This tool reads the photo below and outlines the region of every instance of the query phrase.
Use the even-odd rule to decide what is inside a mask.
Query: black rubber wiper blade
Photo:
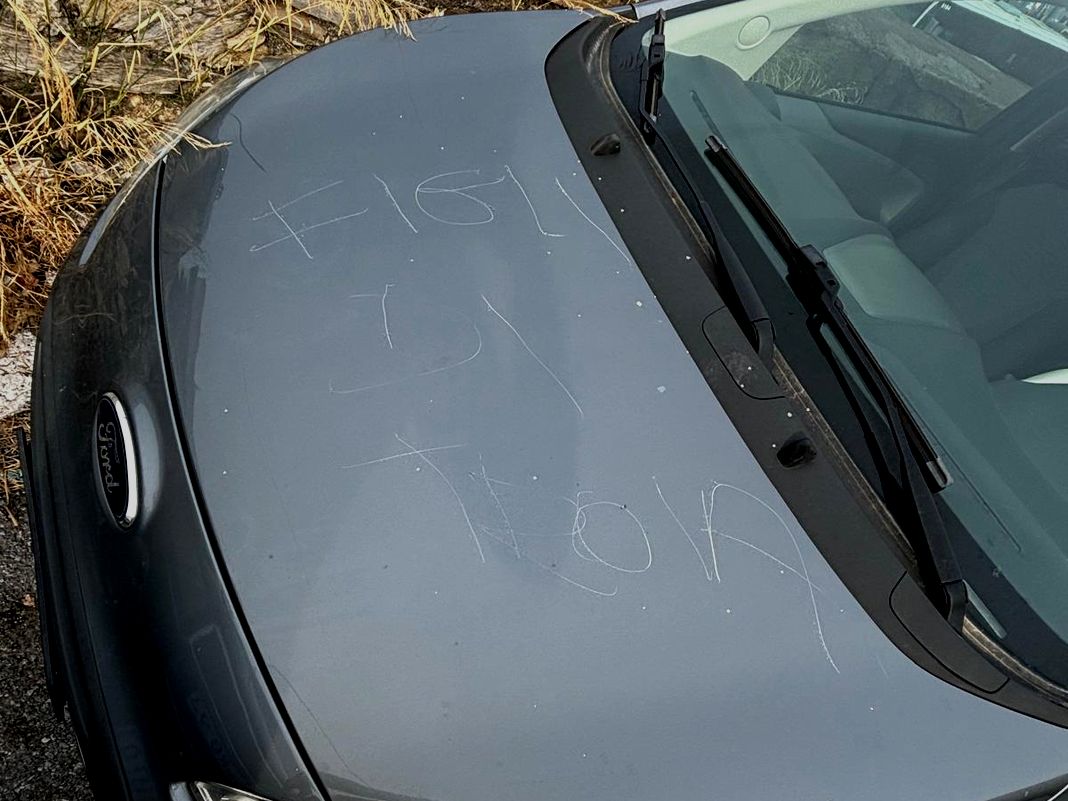
[[[791,260],[799,255],[800,247],[783,223],[724,142],[717,133],[710,133],[706,139],[706,155],[743,201],[779,252]]]
[[[829,326],[881,411],[881,415],[870,412],[865,398],[847,377],[838,374],[844,388],[854,396],[854,407],[884,469],[896,479],[913,526],[903,526],[920,565],[926,587],[940,587],[940,593],[930,595],[949,623],[959,630],[962,626],[968,596],[960,568],[934,496],[952,481],[936,451],[846,313],[838,296],[840,285],[818,249],[810,245],[800,246],[720,137],[713,132],[706,140],[708,158],[743,202],[787,263],[787,281],[813,320]],[[884,424],[889,428],[890,439],[880,432]]]

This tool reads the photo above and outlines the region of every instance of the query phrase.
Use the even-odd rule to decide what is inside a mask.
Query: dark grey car
[[[431,19],[413,25],[414,41],[382,30],[348,38],[277,68],[261,67],[216,88],[184,121],[215,147],[177,144],[144,169],[111,205],[58,279],[40,332],[28,464],[48,681],[57,710],[69,710],[99,799],[546,801],[750,799],[1055,799],[1068,783],[1065,402],[1066,61],[1034,86],[912,23],[929,4],[749,2],[637,6],[625,21],[567,11]]]

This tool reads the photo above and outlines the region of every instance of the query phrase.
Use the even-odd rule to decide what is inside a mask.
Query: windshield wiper
[[[926,587],[940,589],[940,593],[928,593],[952,627],[961,630],[967,601],[967,592],[957,559],[934,496],[951,483],[951,478],[911,412],[846,313],[837,292],[841,286],[819,251],[811,245],[800,246],[720,137],[715,132],[706,138],[707,156],[739,197],[787,262],[787,281],[813,321],[826,325],[834,335],[880,410],[872,411],[865,396],[848,377],[835,370],[843,386],[853,397],[853,405],[885,471],[894,477],[912,525],[902,526],[919,562]],[[836,363],[836,355],[829,353],[829,358]]]

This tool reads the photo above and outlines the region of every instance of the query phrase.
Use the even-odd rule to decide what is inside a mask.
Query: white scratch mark
[[[653,554],[650,540],[644,526],[631,510],[624,505],[609,501],[598,501],[576,506],[576,522],[573,528],[573,550],[582,558],[595,561],[615,571],[625,573],[645,573],[653,564]],[[586,521],[586,510],[598,506],[610,506],[618,509],[632,518],[641,533],[647,552],[647,561],[645,565],[639,568],[628,568],[605,560],[588,545],[583,537]],[[577,543],[581,545],[588,555],[584,556],[577,548]],[[581,525],[578,521],[581,516]]]
[[[395,433],[395,438],[403,445],[411,450],[413,455],[419,456],[447,485],[457,502],[463,515],[475,544],[482,563],[486,561],[480,540],[472,524],[465,505],[461,497],[450,480],[446,476],[426,455],[402,438],[399,434]]]
[[[427,217],[444,224],[462,226],[480,225],[492,222],[495,218],[495,213],[491,206],[468,192],[473,189],[499,184],[506,180],[508,176],[502,176],[498,179],[454,188],[444,187],[424,187],[427,183],[442,178],[465,174],[471,174],[480,175],[480,170],[462,170],[443,173],[432,176],[420,182],[416,187],[414,194],[416,205]],[[427,211],[422,203],[421,195],[426,194],[444,194],[442,193],[459,195],[482,206],[489,216],[485,219],[473,221],[459,221],[443,219]]]
[[[472,361],[480,355],[483,345],[482,335],[476,324],[464,315],[463,316],[470,322],[477,338],[477,345],[474,352],[462,360],[411,375],[375,384],[343,389],[338,389],[330,382],[328,389],[331,394],[344,395],[349,395],[386,387],[423,377],[458,368]],[[356,297],[366,297],[358,295]]]
[[[510,535],[516,559],[520,559],[521,555],[518,540],[509,518],[497,493],[486,472],[482,455],[480,452],[479,457],[482,478],[485,485],[492,497],[498,511],[501,516]]]
[[[756,502],[769,511],[779,522],[789,537],[798,556],[803,576],[808,589],[816,630],[820,644],[826,658],[836,673],[841,673],[830,652],[826,642],[815,596],[815,590],[812,582],[799,544],[796,537],[782,516],[767,503],[751,493],[738,487],[723,483],[715,482],[709,500],[710,506],[716,491],[722,487],[734,490]]]
[[[659,497],[665,507],[679,528],[690,543],[693,549],[698,556],[707,580],[710,581],[715,577],[719,582],[719,574],[710,571],[704,557],[699,548],[684,525],[682,524],[677,515],[664,496],[658,482],[654,476],[653,478],[655,487]]]
[[[563,234],[549,232],[544,229],[532,202],[523,186],[513,172],[509,165],[505,164],[504,169],[521,193],[531,212],[539,232],[543,235],[549,237],[563,237]]]
[[[387,183],[376,174],[372,175],[382,186],[388,198],[397,212],[408,226],[414,233],[418,233],[418,230],[407,216],[400,206]]]
[[[524,553],[519,557],[553,576],[588,593],[604,598],[610,598],[620,591],[618,585],[612,587],[612,592],[608,593],[564,575],[561,571],[536,559],[528,553]],[[508,546],[507,540],[492,533],[484,525],[480,525],[480,529],[489,537],[497,540],[501,545]]]
[[[282,204],[276,207],[273,212],[270,210],[259,215],[252,217],[251,220],[255,221],[263,219],[304,199],[343,183],[343,180],[337,180],[323,186],[305,193]]]
[[[707,500],[704,492],[702,489],[701,494],[702,505],[704,509],[705,523],[705,530],[707,533],[710,545],[713,569],[717,582],[721,582],[714,541],[713,530],[711,523],[712,503],[712,494],[710,493]],[[714,487],[712,491],[714,494]]]
[[[529,562],[570,585],[599,597],[614,597],[618,591],[618,585],[610,591],[605,591],[584,584],[561,573],[554,565],[546,564],[527,553],[520,550],[517,537],[522,536],[537,538],[552,537],[574,537],[574,530],[557,534],[526,534],[514,530],[511,523],[495,490],[493,485],[524,489],[528,489],[520,485],[490,477],[486,472],[480,455],[481,477],[469,472],[470,477],[477,482],[480,477],[492,495],[510,535],[510,542],[488,526],[479,523],[479,529],[487,536],[499,543],[513,550],[517,558]],[[578,498],[589,492],[578,492]],[[576,503],[569,499],[563,498],[569,503]]]
[[[878,654],[879,653],[874,653],[875,659],[880,669],[884,676],[889,679],[889,675]]]
[[[575,507],[575,515],[572,523],[572,527],[569,533],[572,549],[575,554],[586,561],[594,561],[594,556],[584,554],[579,550],[578,545],[577,534],[585,527],[586,519],[581,507],[580,501],[583,495],[589,495],[594,493],[588,490],[586,491],[577,491],[575,500],[567,499],[563,499]]]
[[[732,541],[750,549],[757,553],[762,555],[771,561],[780,566],[781,571],[788,571],[810,584],[815,591],[822,593],[824,592],[821,586],[806,580],[804,574],[792,566],[781,560],[765,550],[748,541],[717,530],[716,534],[720,539]]]
[[[569,530],[557,532],[539,532],[541,533],[518,531],[515,532],[517,537],[536,539],[574,538],[574,528]],[[593,561],[590,557],[581,557],[589,561]]]
[[[72,321],[84,322],[86,319],[99,317],[107,319],[113,322],[117,319],[114,314],[107,312],[100,311],[94,312],[75,313],[64,317],[54,319],[54,325],[62,325]]]
[[[567,396],[578,412],[581,418],[584,418],[584,413],[580,405],[573,395],[558,377],[530,347],[519,333],[509,321],[495,309],[485,295],[481,295],[482,298],[490,311],[500,319],[512,332],[525,349],[538,363],[563,391]]]
[[[462,448],[467,446],[463,444],[458,445],[441,446],[415,451],[411,450],[401,453],[349,465],[342,466],[341,469],[352,469],[370,465],[382,463],[398,459],[425,454]]]
[[[423,193],[435,194],[465,192],[475,189],[497,185],[505,181],[508,176],[501,176],[500,178],[479,182],[458,187],[433,187],[422,189]],[[472,172],[476,174],[480,174],[480,170],[474,170],[472,171],[460,171],[463,172]],[[449,173],[448,175],[457,173]]]
[[[389,288],[395,285],[387,283],[381,298],[381,305],[385,336],[390,349],[392,350],[394,346],[392,341],[389,327],[388,316],[386,305],[386,301]]]
[[[526,489],[518,484],[513,482],[509,482],[497,479],[491,478],[490,477],[489,482],[496,485],[509,487],[521,489]]]
[[[592,220],[572,198],[563,186],[558,178],[555,179],[556,184],[565,197],[584,219],[598,231],[619,253],[629,264],[633,263],[630,258],[623,248],[618,245],[609,234]]]
[[[360,210],[362,211],[344,215],[311,225],[303,226],[295,232],[263,244],[251,246],[248,252],[257,252],[281,243],[293,238],[297,238],[298,243],[304,248],[303,244],[299,238],[299,235],[318,228],[334,224],[341,221],[359,216],[366,213],[368,209]],[[313,258],[309,254],[308,258]],[[285,227],[289,228],[288,223]]]
[[[565,575],[555,568],[542,562],[523,552],[520,558],[562,580],[570,585],[600,597],[614,597],[618,592],[618,585],[608,592],[591,587]],[[504,545],[510,545],[507,541],[495,534],[485,526],[480,525],[480,529],[489,537]]]
[[[564,581],[569,584],[598,596],[603,597],[612,597],[616,595],[618,591],[618,586],[614,587],[611,592],[606,592],[590,587],[568,577],[551,567],[543,564],[537,560],[527,557],[532,563]]]
[[[294,230],[274,205],[272,201],[268,200],[268,204],[271,211],[283,225],[286,229],[291,237],[297,242],[308,259],[313,261],[313,258],[300,237]]]

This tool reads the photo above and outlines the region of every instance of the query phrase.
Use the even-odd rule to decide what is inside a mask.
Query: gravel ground
[[[92,796],[88,788],[71,727],[55,718],[46,692],[35,601],[33,564],[23,496],[18,494],[0,517],[0,799],[15,801],[91,801]],[[11,516],[20,522],[13,526]]]

